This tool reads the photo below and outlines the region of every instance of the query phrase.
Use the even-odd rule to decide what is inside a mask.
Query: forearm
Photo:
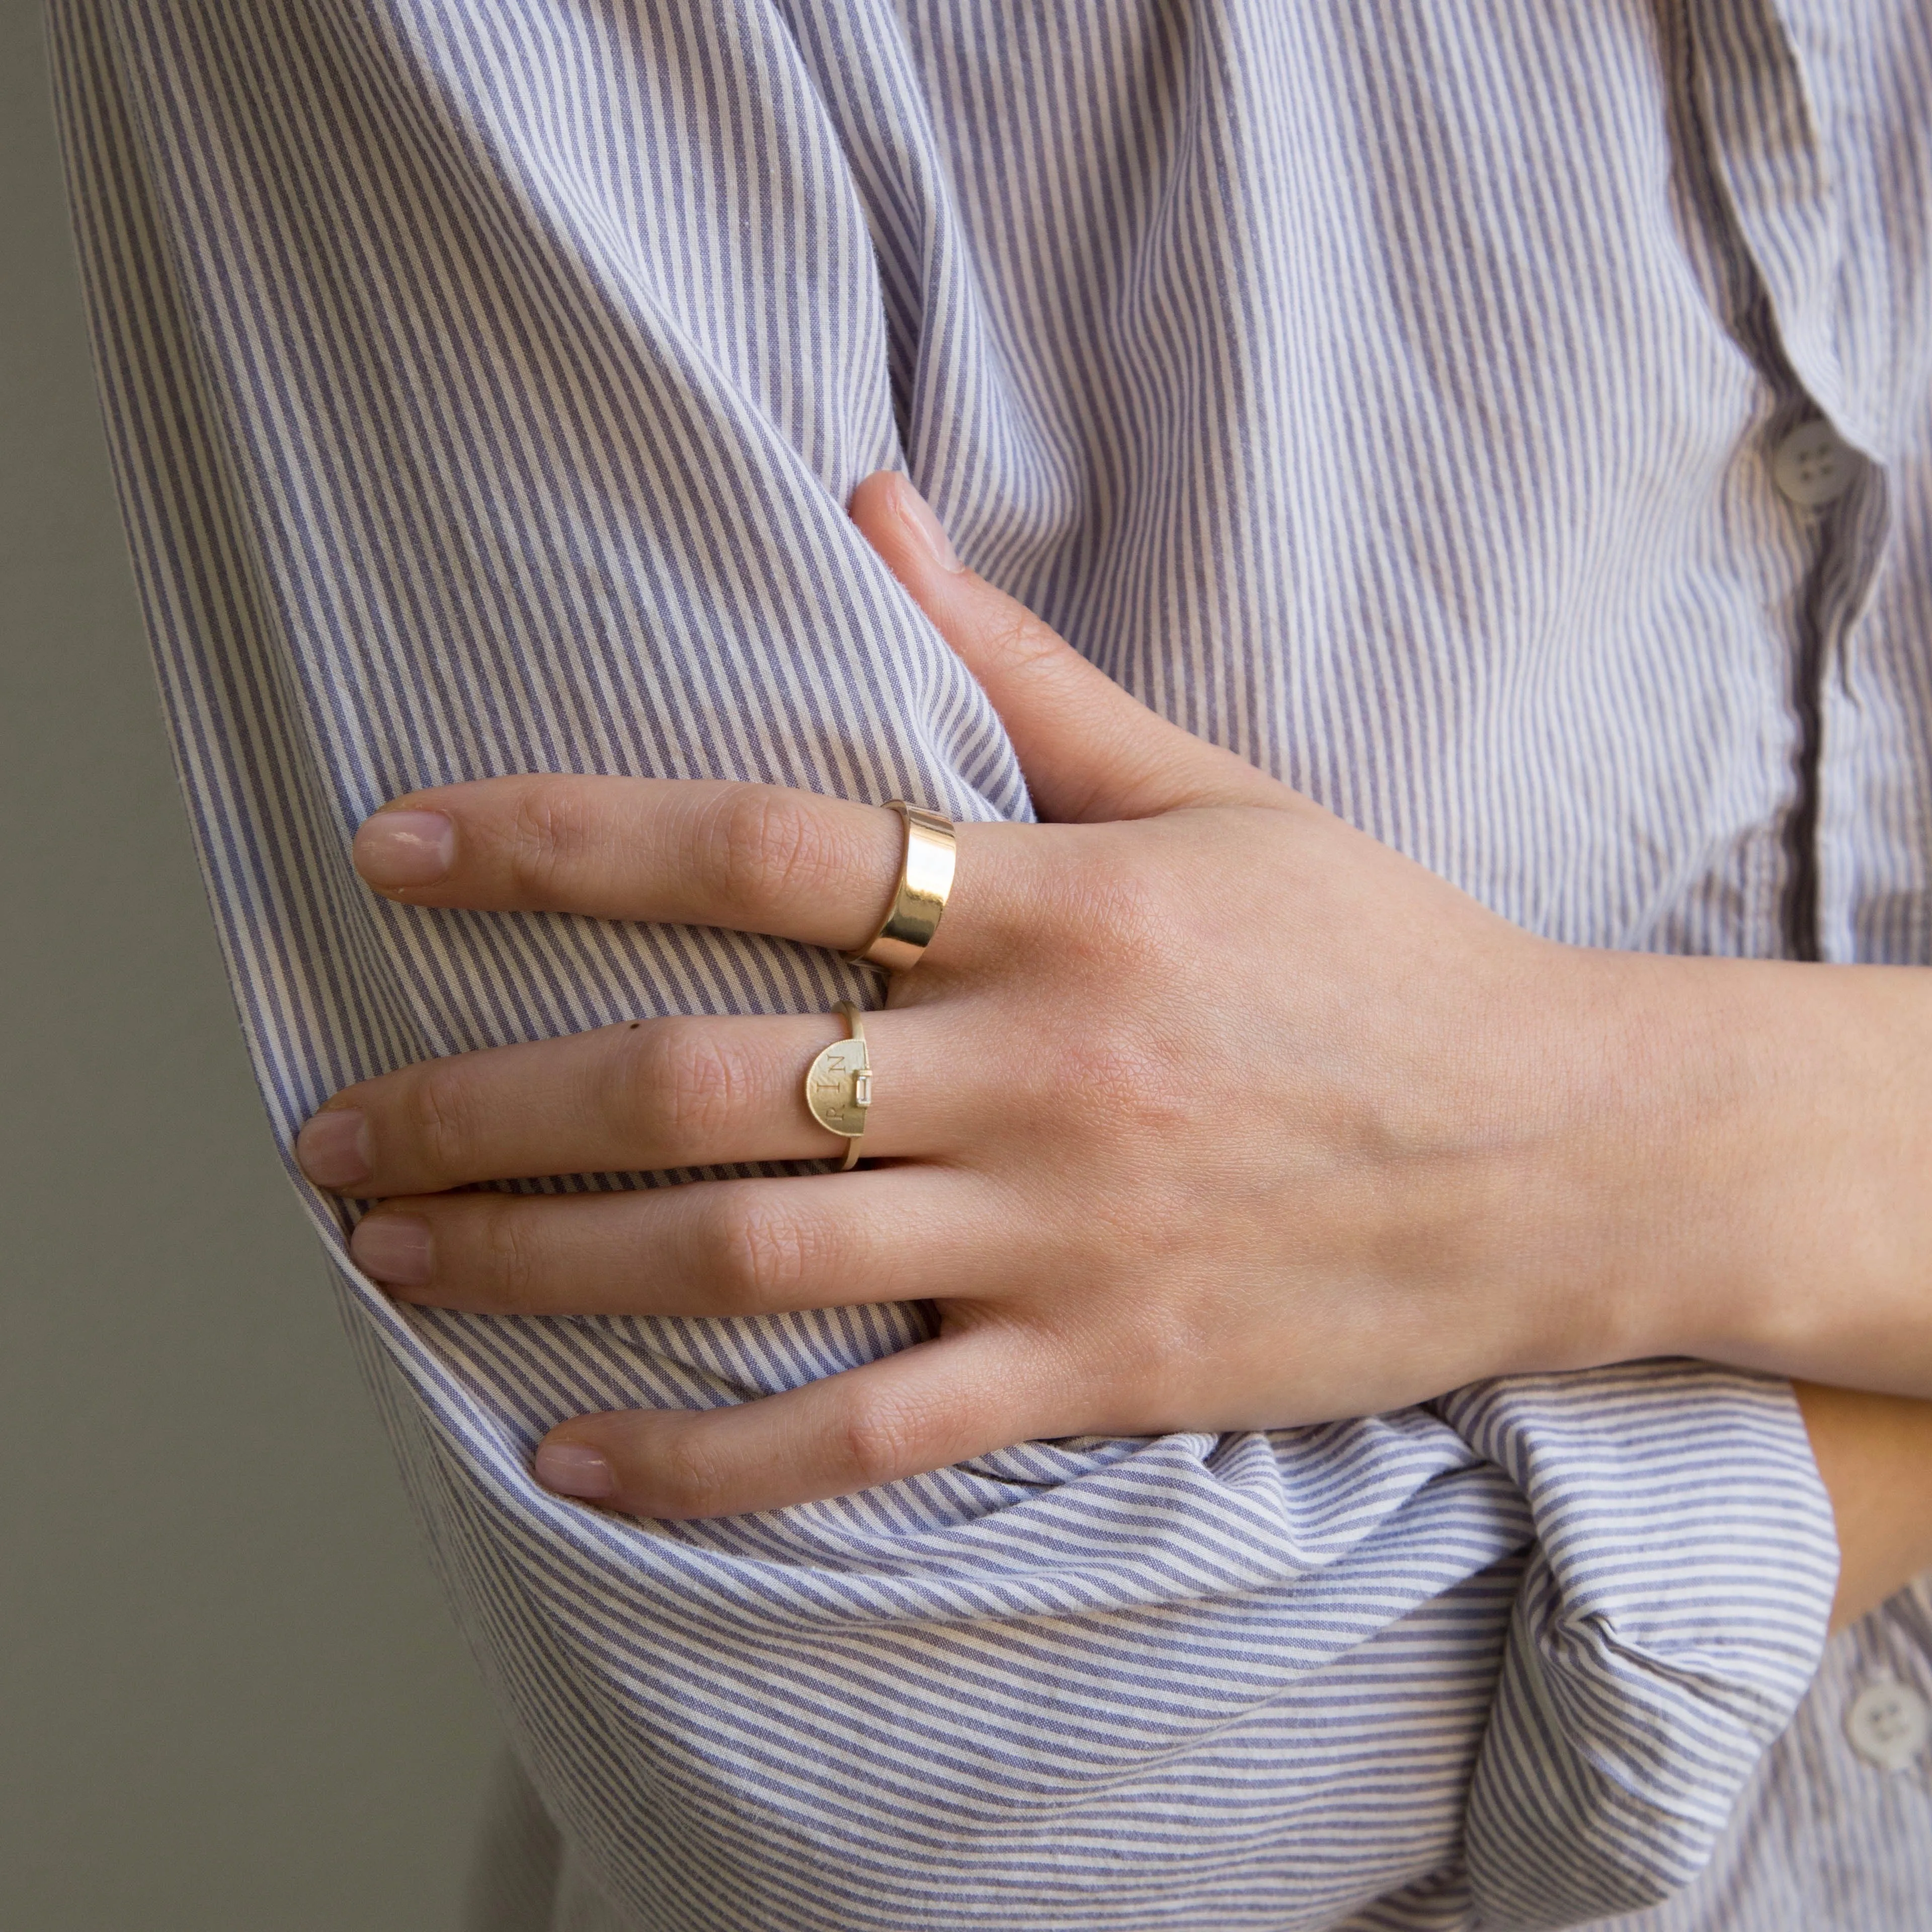
[[[1511,1298],[1529,1367],[1679,1353],[1844,1388],[1932,1397],[1932,975],[1915,969],[1666,958],[1567,950],[1550,967],[1568,982],[1523,1045],[1528,1076],[1514,1082],[1530,1131],[1501,1165],[1499,1221],[1520,1289]]]
[[[1712,1323],[1699,1352],[1812,1380],[1904,1396],[1932,1396],[1932,974],[1912,969],[1758,964],[1712,970],[1721,989],[1707,1010],[1714,1130],[1706,1145],[1712,1196],[1726,1204],[1702,1231],[1736,1258],[1699,1319]]]
[[[1630,1043],[1622,1106],[1648,1112],[1629,1124],[1622,1174],[1633,1198],[1648,1203],[1645,1234],[1631,1246],[1661,1292],[1652,1298],[1632,1282],[1628,1299],[1657,1325],[1654,1346],[1790,1375],[1834,1511],[1842,1558],[1834,1628],[1856,1622],[1932,1562],[1932,975],[1916,969],[1648,959],[1635,964],[1636,998],[1617,1032]]]
[[[1840,1571],[1832,1620],[1834,1630],[1856,1622],[1932,1562],[1932,1402],[1798,1383],[1796,1390],[1821,1476],[1831,1496],[1840,1548]]]

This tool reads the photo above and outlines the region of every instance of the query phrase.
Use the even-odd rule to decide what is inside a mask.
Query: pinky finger
[[[1043,1414],[1040,1343],[1009,1329],[986,1327],[954,1334],[778,1395],[711,1411],[622,1411],[578,1417],[554,1430],[538,1449],[535,1474],[545,1487],[638,1517],[680,1520],[764,1510],[848,1494],[988,1453],[1042,1433],[1066,1432]]]

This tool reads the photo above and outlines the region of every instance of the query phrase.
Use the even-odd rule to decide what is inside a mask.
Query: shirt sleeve
[[[977,293],[898,16],[874,2],[823,10],[683,0],[622,7],[268,0],[57,0],[58,79],[110,434],[180,772],[243,1024],[278,1142],[340,1085],[423,1058],[657,1014],[821,1010],[861,988],[830,956],[751,936],[396,908],[360,889],[346,856],[358,820],[406,788],[532,769],[757,778],[860,798],[913,797],[967,819],[1028,814],[1016,760],[976,687],[846,522],[842,504],[863,474],[908,461],[982,568],[1028,593],[1077,560],[1083,501],[1001,389],[1005,340]],[[1787,1390],[1684,1364],[1472,1391],[1430,1410],[1277,1434],[1035,1444],[857,1497],[730,1522],[652,1525],[581,1510],[535,1487],[527,1458],[544,1430],[586,1408],[721,1403],[797,1384],[905,1345],[925,1331],[918,1306],[740,1321],[484,1319],[393,1306],[350,1266],[344,1216],[292,1174],[338,1267],[344,1309],[453,1603],[572,1852],[640,1927],[930,1928],[1321,1927],[1384,1897],[1473,1900],[1493,1925],[1552,1925],[1659,1897],[1694,1870],[1813,1668],[1832,1587],[1830,1520]]]

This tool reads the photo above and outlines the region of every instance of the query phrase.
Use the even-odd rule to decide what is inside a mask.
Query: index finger
[[[869,942],[894,895],[902,857],[903,823],[893,811],[779,787],[722,782],[535,775],[476,781],[420,791],[394,801],[362,824],[353,846],[356,870],[382,896],[403,904],[482,910],[555,911],[602,918],[717,927],[766,934],[850,952]],[[982,826],[959,826],[961,872],[975,865],[984,874]],[[940,957],[952,934],[944,921],[933,951]],[[983,892],[976,890],[976,925],[986,910]]]

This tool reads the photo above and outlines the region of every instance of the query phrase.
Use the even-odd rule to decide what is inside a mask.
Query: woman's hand
[[[477,1312],[723,1316],[914,1298],[937,1303],[940,1332],[932,1342],[792,1392],[713,1412],[614,1413],[565,1422],[538,1455],[547,1484],[644,1516],[688,1517],[773,1507],[858,1489],[1033,1438],[1282,1426],[1396,1407],[1485,1375],[1677,1352],[1768,1359],[1804,1341],[1786,1311],[1762,1340],[1766,1234],[1802,1127],[1750,1122],[1780,1097],[1762,975],[1811,972],[1589,952],[1538,940],[1243,762],[1159,721],[1004,596],[958,567],[926,508],[900,478],[875,476],[854,496],[854,520],[988,690],[1049,824],[962,824],[952,903],[933,946],[868,1025],[875,1085],[864,1149],[884,1164],[859,1172],[559,1197],[446,1190],[511,1177],[821,1157],[840,1150],[803,1106],[805,1070],[840,1027],[829,1017],[663,1020],[424,1064],[347,1089],[304,1129],[297,1152],[318,1184],[382,1202],[355,1231],[358,1262],[403,1299]],[[850,950],[872,933],[897,878],[900,821],[885,809],[761,786],[532,776],[452,786],[397,800],[358,834],[358,868],[398,902],[723,926]]]

